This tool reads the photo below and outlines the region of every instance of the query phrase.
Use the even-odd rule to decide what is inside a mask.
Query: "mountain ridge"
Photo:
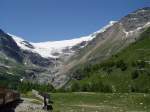
[[[67,48],[69,49],[73,47],[74,46],[78,45],[83,42],[85,42],[85,45],[82,45],[81,48],[85,47],[89,40],[90,42],[98,33],[102,33],[103,32],[113,25],[113,24],[117,22],[115,21],[110,21],[108,25],[105,26],[99,30],[87,36],[83,36],[78,38],[75,38],[67,40],[53,41],[39,42],[37,43],[29,42],[20,37],[18,37],[14,35],[8,33],[16,42],[21,49],[26,50],[40,54],[43,58],[49,58],[49,57],[53,58],[57,58],[58,57],[51,54],[56,51],[58,53],[63,51],[63,49]]]
[[[69,86],[71,90],[81,92],[94,92],[92,91],[99,92],[111,92],[116,93],[114,92],[125,93],[131,92],[144,93],[149,93],[150,91],[150,52],[149,54],[150,46],[150,27],[149,27],[144,30],[144,31],[140,36],[137,41],[136,41],[121,51],[114,55],[113,55],[109,58],[110,59],[104,60],[100,63],[88,65],[81,66],[75,71],[72,79],[68,85]]]
[[[144,8],[135,11],[120,19],[119,21],[115,22],[109,22],[111,23],[100,30],[88,36],[87,36],[77,39],[52,42],[36,43],[29,42],[10,34],[2,33],[2,31],[0,37],[3,41],[7,36],[10,38],[11,42],[10,44],[8,43],[9,48],[14,47],[10,45],[15,42],[15,46],[16,46],[14,49],[6,50],[3,48],[1,49],[1,53],[5,55],[6,58],[9,57],[9,59],[17,59],[17,57],[12,57],[8,55],[14,53],[11,51],[17,51],[18,56],[21,56],[22,62],[22,66],[24,66],[24,74],[26,75],[23,75],[24,79],[32,82],[43,83],[50,83],[54,85],[54,87],[59,88],[66,84],[70,79],[72,79],[73,72],[81,65],[95,64],[107,59],[118,52],[122,50],[132,43],[136,41],[144,30],[150,26],[149,21],[150,23],[150,8]]]
[[[67,74],[67,77],[70,77],[70,80],[73,74],[73,71],[77,71],[75,70],[81,67],[80,66],[84,65],[100,63],[102,61],[107,59],[111,56],[122,50],[132,43],[136,41],[139,37],[139,36],[144,30],[150,26],[149,21],[150,23],[150,8],[143,8],[132,12],[126,16],[120,19],[119,21],[109,28],[104,32],[97,35],[93,40],[89,42],[89,44],[78,52],[73,56],[71,58],[68,62],[63,69],[64,69],[68,72],[63,74]],[[128,36],[127,33],[125,31],[129,32],[130,30],[131,32]],[[136,16],[136,19],[132,19],[135,18]],[[127,29],[129,30],[126,30]],[[136,30],[137,29],[139,30]]]

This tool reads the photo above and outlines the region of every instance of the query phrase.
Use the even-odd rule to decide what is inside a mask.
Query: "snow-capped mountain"
[[[75,76],[73,72],[82,65],[95,64],[100,62],[106,59],[115,54],[137,40],[140,35],[144,30],[150,26],[150,7],[145,7],[147,8],[140,9],[133,12],[124,17],[117,22],[112,21],[107,25],[101,29],[87,36],[82,37],[69,40],[55,41],[42,42],[38,43],[29,42],[19,37],[10,34],[6,34],[6,33],[0,30],[0,58],[5,59],[7,63],[1,63],[7,65],[10,59],[22,65],[24,69],[23,72],[25,79],[42,83],[51,83],[56,87],[60,87],[68,82],[72,78]],[[9,65],[12,66],[12,61]]]
[[[60,58],[58,57],[62,54],[69,54],[67,55],[74,53],[72,52],[76,52],[72,49],[70,49],[74,46],[79,45],[79,48],[82,48],[86,46],[89,41],[96,37],[96,35],[105,31],[115,23],[117,22],[115,21],[110,21],[110,23],[109,24],[105,26],[101,29],[96,32],[94,32],[94,33],[87,36],[84,36],[82,37],[69,40],[55,41],[42,42],[38,43],[28,42],[22,38],[20,37],[14,36],[16,35],[8,34],[13,37],[13,38],[16,42],[17,44],[21,49],[31,51],[31,52],[40,54],[43,58]],[[67,48],[68,52],[63,52],[66,51]],[[81,44],[82,43],[84,44]]]

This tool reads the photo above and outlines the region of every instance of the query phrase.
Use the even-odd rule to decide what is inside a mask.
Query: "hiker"
[[[42,96],[44,97],[44,105],[43,109],[52,111],[53,110],[52,103],[53,105],[53,101],[51,101],[50,96],[48,94],[44,93]]]

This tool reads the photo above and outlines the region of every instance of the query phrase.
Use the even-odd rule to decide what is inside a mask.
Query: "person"
[[[42,96],[44,97],[44,105],[43,109],[47,109],[47,100],[46,95]]]
[[[44,98],[44,104],[43,109],[51,111],[53,110],[52,103],[53,105],[53,101],[51,101],[51,99],[49,95],[45,93],[42,95]],[[47,101],[48,101],[48,102],[47,103]]]

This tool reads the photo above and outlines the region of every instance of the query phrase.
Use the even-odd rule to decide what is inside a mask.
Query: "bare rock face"
[[[131,31],[143,26],[148,22],[150,21],[150,7],[147,7],[140,9],[133,12],[122,18],[120,21],[123,25],[123,26],[126,30],[127,31]]]
[[[23,56],[22,52],[19,47],[18,47],[16,43],[11,37],[12,36],[10,36],[2,31],[1,29],[0,32],[0,52],[4,54],[9,57],[11,57],[17,61],[20,62],[24,61],[23,60]]]
[[[95,38],[89,42],[87,46],[82,49],[78,52],[75,53],[67,63],[63,67],[66,71],[61,73],[60,77],[57,78],[57,80],[60,81],[59,79],[65,79],[64,77],[66,76],[66,80],[69,76],[71,79],[73,74],[72,74],[74,70],[80,66],[77,65],[87,64],[89,63],[94,64],[98,62],[98,63],[108,58],[114,54],[115,54],[137,40],[139,36],[144,30],[150,26],[150,9],[149,7],[145,7],[147,8],[140,9],[131,13],[124,17],[119,21],[113,25],[103,32],[97,33]]]

